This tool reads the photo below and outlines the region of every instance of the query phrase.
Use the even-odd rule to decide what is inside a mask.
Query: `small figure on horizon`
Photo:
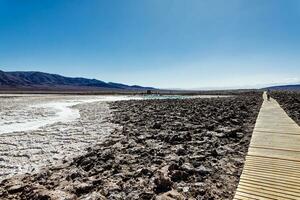
[[[270,101],[270,90],[268,88],[267,93],[267,100]]]

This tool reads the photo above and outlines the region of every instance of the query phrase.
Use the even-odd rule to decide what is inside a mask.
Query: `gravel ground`
[[[234,97],[205,99],[165,100],[123,101],[109,103],[113,112],[111,122],[115,124],[116,128],[108,137],[101,141],[95,141],[95,145],[87,149],[88,152],[75,158],[70,162],[44,169],[38,173],[29,175],[23,175],[5,180],[0,184],[0,199],[7,199],[199,199],[232,199],[240,177],[252,132],[262,101],[261,93]]]

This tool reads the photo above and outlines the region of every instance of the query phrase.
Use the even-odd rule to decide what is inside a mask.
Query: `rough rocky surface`
[[[74,156],[78,156],[78,152],[84,153],[86,148],[94,144],[95,140],[100,140],[107,135],[114,129],[114,125],[107,120],[111,116],[107,102],[95,102],[76,105],[72,107],[80,112],[80,118],[69,122],[60,122],[46,125],[35,130],[25,131],[21,131],[10,133],[0,133],[0,181],[13,175],[30,172],[36,173],[43,166],[55,165],[58,163],[65,162]],[[16,126],[20,123],[28,121],[32,121],[49,117],[54,116],[55,112],[45,108],[37,108],[29,107],[31,101],[33,106],[43,102],[77,100],[81,99],[74,96],[67,97],[63,96],[59,97],[45,97],[33,96],[31,97],[16,97],[0,99],[0,126],[10,123]]]
[[[228,98],[164,100],[123,101],[110,103],[110,107],[114,110],[112,122],[120,125],[109,137],[88,149],[88,153],[75,158],[70,163],[45,169],[36,174],[24,175],[5,180],[0,185],[0,199],[7,199],[154,199],[232,199],[239,179],[255,122],[262,101],[261,94],[248,95]]]
[[[300,125],[300,92],[294,92],[280,91],[276,91],[278,92],[273,92],[272,91],[271,96],[277,100],[280,105],[295,122],[299,125]]]

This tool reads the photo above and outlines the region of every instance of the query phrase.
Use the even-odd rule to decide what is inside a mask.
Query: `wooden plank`
[[[274,150],[276,149],[270,150],[272,149],[265,149],[253,148],[249,148],[248,152],[248,156],[259,156],[269,158],[275,158],[290,161],[295,161],[300,162],[300,153],[298,152],[293,153],[288,151]]]
[[[253,133],[244,167],[234,199],[269,199],[300,200],[300,127],[289,117],[275,100],[267,101],[266,96],[264,92],[264,101],[260,110]]]
[[[271,183],[269,181],[265,182],[261,181],[258,182],[258,181],[249,180],[245,178],[238,184],[249,184],[247,185],[255,187],[257,186],[266,187],[274,189],[282,190],[284,191],[291,192],[297,195],[298,193],[299,195],[299,191],[297,187],[287,187],[289,186],[285,184],[281,184]]]
[[[267,196],[264,194],[252,194],[251,191],[237,191],[236,194],[243,196],[247,198],[249,198],[257,200],[280,200],[276,197],[271,197],[267,195]]]
[[[239,185],[240,191],[243,192],[243,191],[249,194],[260,196],[261,196],[268,199],[268,198],[272,198],[280,200],[299,200],[299,198],[292,195],[281,193],[280,193],[278,189],[278,192],[271,191],[264,189],[260,188],[246,187],[248,186]]]
[[[252,165],[248,163],[246,164],[248,165],[243,168],[245,169],[252,170],[257,171],[255,170],[260,171],[269,171],[269,172],[271,171],[275,173],[281,173],[288,174],[292,176],[296,176],[299,177],[300,173],[299,168],[295,170],[294,168],[294,170],[290,168],[283,168],[276,166],[270,165],[272,166],[268,165],[265,166],[259,165],[260,166],[256,165]]]
[[[243,180],[239,183],[241,184],[246,183],[250,183],[254,185],[266,185],[273,188],[283,187],[284,188],[288,191],[300,192],[299,191],[299,186],[288,185],[276,182],[271,182],[271,184],[269,180],[256,179],[258,180],[256,180],[251,178],[243,177]]]
[[[243,178],[249,179],[253,179],[259,182],[261,180],[262,182],[265,181],[269,182],[270,184],[274,183],[278,183],[283,184],[289,187],[296,188],[294,189],[299,189],[300,185],[297,183],[292,182],[289,180],[285,179],[279,179],[275,177],[269,176],[258,175],[248,174],[245,171],[242,176],[240,180],[240,182],[243,181]]]
[[[273,179],[282,180],[287,180],[291,183],[296,184],[300,186],[300,179],[297,177],[286,176],[285,174],[279,174],[271,173],[266,171],[262,172],[257,171],[253,171],[245,169],[244,168],[243,172],[249,175],[252,175],[260,177],[269,177]]]

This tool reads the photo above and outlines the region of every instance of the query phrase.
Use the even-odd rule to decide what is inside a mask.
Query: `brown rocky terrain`
[[[0,199],[135,199],[232,199],[240,177],[255,121],[262,101],[261,93],[251,94],[225,98],[197,99],[141,100],[122,101],[110,103],[110,107],[113,111],[113,117],[111,121],[120,126],[102,141],[95,141],[95,146],[88,148],[88,152],[62,165],[46,168],[35,174],[28,174],[4,180],[0,184]]]
[[[299,125],[300,125],[300,92],[296,92],[280,91],[275,92],[275,91],[271,93],[271,96],[277,100],[280,105],[295,122]]]

